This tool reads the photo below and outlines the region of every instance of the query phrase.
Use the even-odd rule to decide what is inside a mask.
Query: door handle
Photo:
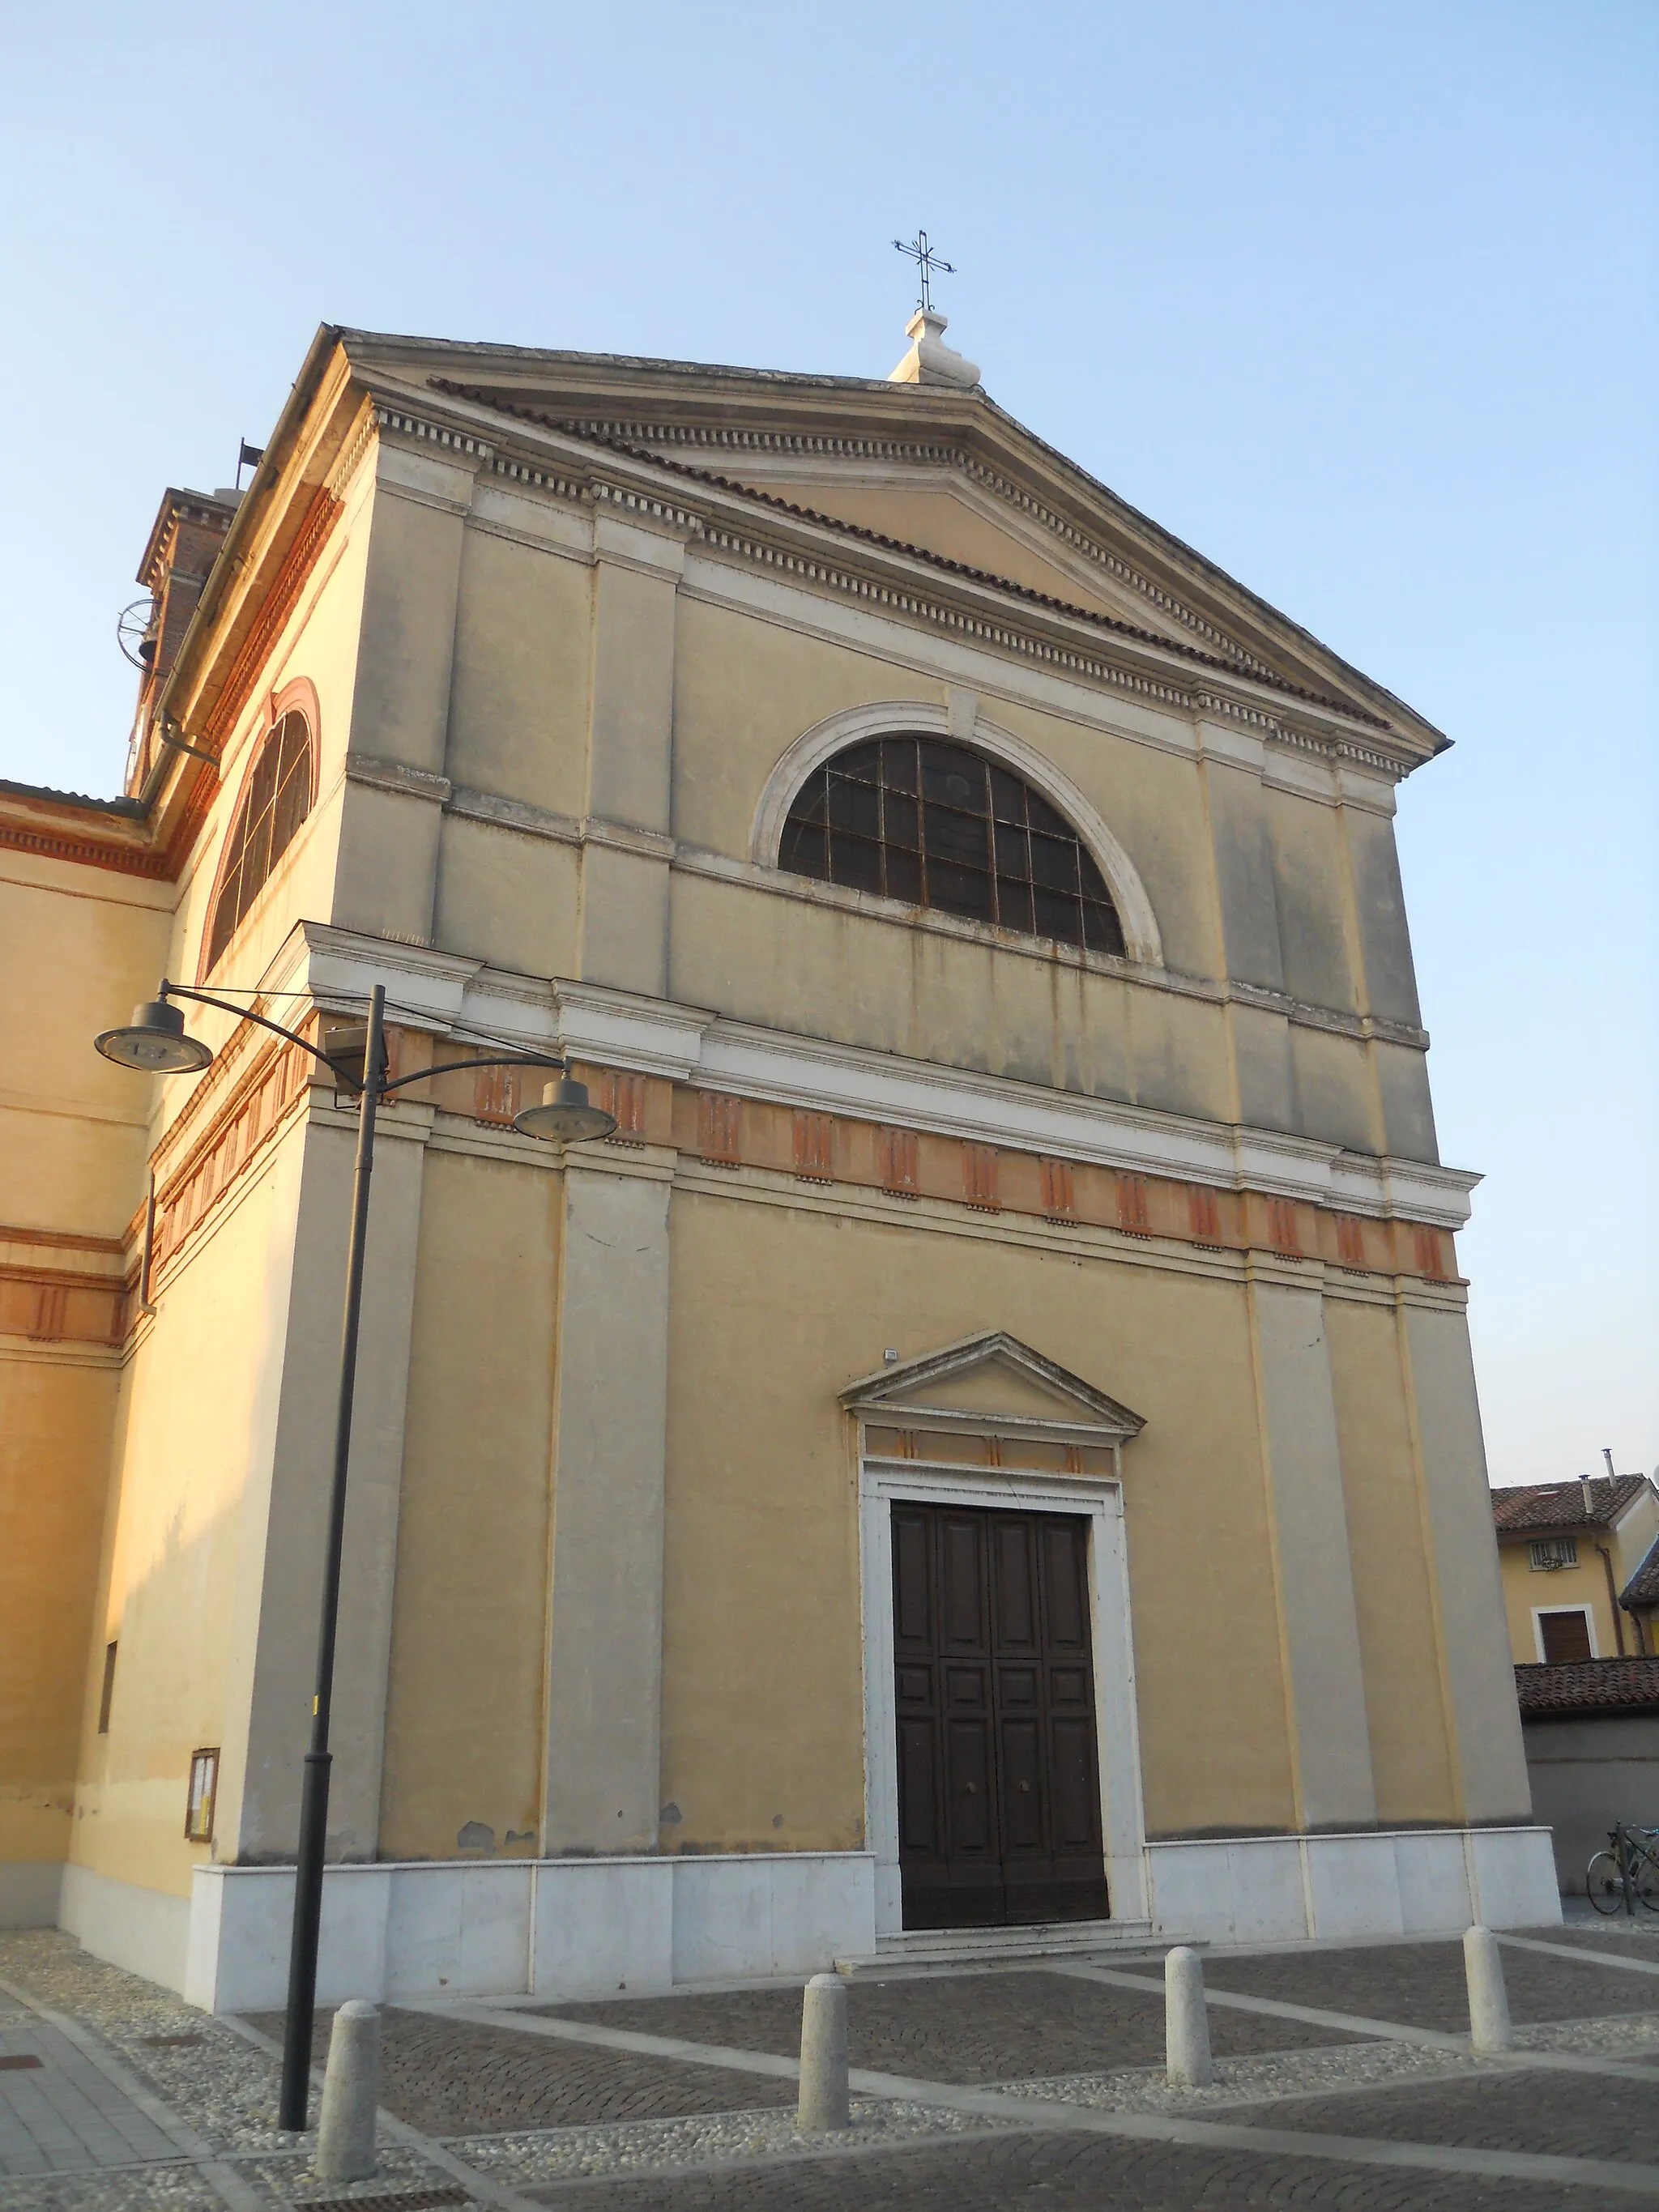
[[[1018,1783],[1017,1787],[1019,1792],[1029,1794],[1031,1786],[1029,1781],[1022,1780]]]

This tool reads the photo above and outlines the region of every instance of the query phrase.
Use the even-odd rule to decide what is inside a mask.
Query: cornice
[[[836,434],[761,429],[731,424],[675,424],[612,417],[571,417],[567,425],[574,433],[640,447],[673,446],[729,453],[764,453],[818,459],[940,467],[967,477],[1041,524],[1043,528],[1219,651],[1271,683],[1279,680],[1275,671],[1224,630],[1109,547],[994,468],[974,456],[959,442],[909,440],[896,436]]]
[[[268,977],[269,985],[310,990],[319,1003],[341,1010],[364,1005],[374,981],[387,981],[398,1020],[455,1038],[493,1036],[542,1048],[556,1039],[574,1056],[774,1103],[849,1115],[1138,1173],[1150,1173],[1454,1229],[1466,1222],[1477,1175],[1428,1163],[1353,1152],[1334,1143],[1267,1129],[1210,1121],[728,1019],[715,1013],[577,981],[508,975],[482,963],[310,923],[297,927]]]
[[[78,799],[76,795],[0,788],[0,848],[49,860],[96,868],[155,881],[168,879],[173,873],[167,854],[152,842],[142,815],[122,803],[119,812],[112,803]],[[115,826],[123,820],[131,824],[131,834],[125,835]]]
[[[164,853],[84,836],[60,833],[30,827],[0,817],[0,848],[27,853],[44,859],[94,867],[154,880],[167,880],[175,873]]]
[[[550,438],[586,441],[607,460],[580,473],[570,453],[565,469],[535,468],[494,447],[488,465],[582,504],[654,499],[643,487],[663,470],[703,488],[707,507],[693,509],[657,495],[654,510],[705,550],[772,571],[1136,696],[1185,715],[1220,714],[1303,750],[1353,760],[1398,780],[1425,757],[1370,709],[1304,690],[1284,678],[1042,592],[647,449],[626,446],[526,406],[476,396],[471,390],[434,377],[432,390],[459,406],[501,417]],[[412,427],[427,420],[405,402],[398,418]],[[1023,623],[1008,619],[1010,599],[1031,611]],[[854,567],[852,560],[866,549],[880,565]],[[902,583],[893,580],[895,562],[916,573]],[[428,422],[434,439],[444,426]]]

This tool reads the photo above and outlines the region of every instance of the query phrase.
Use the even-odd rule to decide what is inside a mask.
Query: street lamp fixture
[[[612,1115],[592,1105],[585,1085],[569,1078],[566,1061],[551,1054],[501,1054],[441,1063],[390,1081],[384,1047],[385,988],[373,987],[360,1063],[354,1036],[349,1052],[325,1053],[318,1044],[252,1009],[163,979],[155,1000],[137,1007],[131,1024],[101,1033],[94,1040],[97,1051],[120,1066],[150,1073],[201,1073],[213,1063],[210,1048],[186,1035],[175,998],[216,1007],[271,1031],[312,1055],[358,1095],[359,1119],[325,1559],[310,1748],[305,1756],[278,2125],[300,2131],[307,2124],[331,1755],[329,1735],[348,1472],[374,1132],[379,1103],[399,1088],[451,1071],[492,1065],[542,1067],[562,1078],[545,1085],[542,1103],[519,1114],[513,1126],[525,1134],[566,1145],[608,1136],[617,1126]]]
[[[163,997],[136,1007],[131,1024],[100,1033],[94,1040],[96,1050],[118,1065],[145,1073],[199,1073],[210,1066],[213,1055],[208,1045],[185,1035],[183,1014]]]
[[[610,1134],[617,1127],[616,1118],[606,1111],[591,1104],[586,1085],[568,1077],[544,1087],[542,1103],[525,1109],[514,1117],[513,1127],[524,1134],[562,1144],[586,1141]]]

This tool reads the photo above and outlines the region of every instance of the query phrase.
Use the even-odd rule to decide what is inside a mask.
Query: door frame
[[[1103,1854],[1113,1918],[1136,1920],[1145,1917],[1145,1830],[1121,1482],[1116,1476],[973,1468],[958,1463],[886,1458],[860,1449],[860,1481],[865,1679],[866,1833],[875,1860],[875,1922],[878,1936],[902,1933],[903,1924],[899,1854],[898,1771],[894,1675],[891,1505],[894,1500],[1068,1515],[1089,1522],[1088,1577]]]

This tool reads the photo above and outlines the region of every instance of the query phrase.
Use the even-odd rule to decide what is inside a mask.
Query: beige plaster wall
[[[1241,1289],[1209,1281],[1042,1255],[1013,1246],[680,1192],[675,1198],[665,1606],[664,1796],[684,1817],[663,1830],[663,1847],[847,1847],[862,1823],[861,1689],[855,1464],[837,1392],[896,1346],[907,1357],[1000,1324],[1147,1416],[1148,1429],[1125,1454],[1127,1533],[1148,1826],[1152,1833],[1289,1828],[1295,1820],[1247,1315]],[[1218,1665],[1213,1623],[1226,1620],[1225,1665]]]
[[[0,1862],[61,1861],[69,1846],[85,1693],[88,1640],[94,1612],[117,1379],[112,1361],[75,1346],[38,1346],[0,1351]]]
[[[166,961],[174,890],[170,884],[0,848],[0,942],[6,945],[3,992],[8,1035],[28,1041],[9,1056],[0,1095],[0,1224],[106,1237],[123,1233],[143,1194],[147,1099],[145,1082],[98,1056],[91,1042],[97,1031],[129,1021],[134,1004],[152,996]]]
[[[482,823],[424,796],[352,787],[346,802],[335,918],[355,927],[418,938],[523,972],[581,974],[775,1025],[1206,1117],[1253,1121],[1367,1151],[1432,1152],[1420,1053],[1354,1040],[1077,970],[1063,962],[957,940],[677,872],[664,964],[661,864],[589,848],[580,858],[523,810],[572,822],[592,813],[744,863],[757,801],[779,757],[802,731],[853,705],[910,699],[942,706],[948,687],[870,644],[834,641],[702,596],[696,562],[675,591],[682,550],[672,532],[607,526],[594,567],[552,549],[559,509],[518,496],[510,534],[468,461],[388,450],[378,464],[353,714],[357,748],[518,807],[517,827]],[[1174,972],[1216,982],[1230,975],[1349,1015],[1366,1009],[1376,974],[1384,1011],[1408,1019],[1414,1002],[1389,824],[1191,754],[1191,725],[1138,703],[1121,708],[1122,730],[1081,724],[1018,698],[1018,683],[981,694],[981,712],[1044,753],[1100,809],[1143,877]],[[946,523],[997,537],[991,521],[920,489],[908,525],[919,540]],[[987,562],[1011,573],[1025,551],[1005,534],[1006,559]],[[657,785],[672,757],[672,793],[665,813]],[[1162,725],[1171,750],[1137,740]]]
[[[584,812],[591,648],[592,578],[584,565],[518,540],[494,534],[476,519],[465,535],[458,583],[445,771],[453,782],[573,817]]]

